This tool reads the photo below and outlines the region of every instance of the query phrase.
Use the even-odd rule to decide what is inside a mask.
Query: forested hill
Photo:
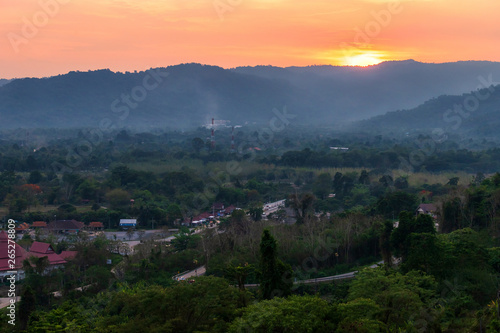
[[[2,86],[10,82],[12,80],[4,79],[0,79],[0,86]]]
[[[296,115],[300,124],[325,125],[330,126],[346,121],[366,118],[393,110],[412,108],[433,97],[445,94],[457,94],[474,90],[480,83],[477,77],[491,75],[495,78],[500,77],[500,63],[484,62],[463,62],[443,64],[424,64],[413,61],[385,62],[368,68],[323,66],[278,68],[262,66],[256,67],[243,67],[227,70],[219,67],[195,64],[185,64],[151,70],[147,72],[115,73],[109,70],[70,73],[42,79],[28,78],[0,82],[0,128],[66,127],[94,127],[103,122],[122,127],[158,127],[174,129],[183,129],[208,123],[211,118],[229,120],[234,124],[256,123],[268,125],[274,116],[273,108],[282,109],[285,105],[289,113]],[[155,76],[151,72],[160,73]]]
[[[332,116],[326,119],[334,122],[364,119],[396,110],[414,108],[432,98],[445,94],[452,95],[466,93],[474,90],[483,83],[481,77],[486,78],[490,76],[500,82],[500,63],[475,61],[435,64],[418,62],[413,60],[404,61],[388,61],[374,66],[360,67],[318,66],[281,68],[268,66],[248,67],[240,67],[233,70],[239,73],[250,74],[267,78],[280,78],[308,92],[313,111],[316,105],[325,105],[330,107]]]
[[[432,99],[413,109],[392,112],[363,121],[357,122],[352,127],[358,129],[372,131],[385,132],[389,131],[394,132],[433,131],[437,134],[452,133],[469,136],[488,138],[500,138],[500,98],[500,84],[466,94],[453,96],[445,95]]]

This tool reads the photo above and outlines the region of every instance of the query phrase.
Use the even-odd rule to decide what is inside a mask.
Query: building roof
[[[193,217],[193,221],[199,221],[203,219],[207,219],[211,216],[213,215],[209,212],[205,212],[203,213],[202,213],[197,216]]]
[[[420,211],[424,213],[425,214],[432,213],[437,211],[437,207],[433,204],[420,204],[417,209],[417,211]]]
[[[49,223],[48,228],[52,230],[79,230],[83,228],[84,227],[84,223],[74,220],[58,220]]]
[[[68,260],[75,259],[73,258],[77,255],[78,251],[63,251],[58,255],[65,260]]]
[[[59,255],[55,253],[48,254],[38,253],[29,252],[28,255],[29,256],[31,257],[32,256],[40,258],[43,257],[47,257],[50,265],[53,265],[64,264],[68,262],[65,260]]]
[[[49,263],[50,265],[63,264],[67,262],[60,256],[61,255],[56,254],[52,247],[49,243],[37,242],[35,241],[31,246],[29,251],[28,256],[43,257],[48,257]]]
[[[225,212],[229,214],[233,212],[236,208],[236,206],[232,205],[229,206],[225,208]]]
[[[220,210],[224,209],[224,204],[219,202],[217,202],[213,204],[213,209],[218,210]]]
[[[90,222],[89,227],[94,228],[104,228],[104,226],[102,222]]]
[[[32,227],[47,227],[47,223],[43,221],[35,221],[34,223],[33,221]]]
[[[49,243],[40,242],[34,241],[36,242],[33,242],[30,248],[30,252],[40,253],[44,254],[51,253],[55,253],[55,252],[52,247]]]
[[[23,261],[28,258],[28,254],[26,250],[25,250],[19,245],[15,242],[15,263],[14,268],[10,266],[11,262],[9,262],[10,258],[8,256],[9,245],[9,240],[8,236],[6,232],[2,230],[0,233],[0,271],[5,271],[21,269],[23,265]]]
[[[23,223],[21,224],[17,227],[14,229],[17,231],[22,231],[28,229],[29,229],[29,225],[27,223]]]
[[[136,225],[137,223],[137,219],[120,219],[120,225]]]

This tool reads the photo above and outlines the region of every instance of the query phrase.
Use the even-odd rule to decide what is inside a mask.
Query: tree
[[[245,213],[243,209],[237,209],[232,212],[231,217],[227,221],[227,223],[223,223],[220,228],[226,229],[233,233],[237,235],[246,235],[249,231],[249,222],[248,218]]]
[[[405,189],[409,187],[408,181],[408,177],[405,177],[401,176],[396,179],[394,183],[394,187],[401,190],[401,189]]]
[[[376,209],[378,213],[383,215],[388,218],[392,218],[398,214],[403,211],[412,211],[417,207],[417,195],[404,192],[397,191],[388,193],[383,197],[378,200],[376,205]]]
[[[44,274],[46,269],[48,268],[50,263],[47,256],[41,257],[35,257],[33,256],[28,259],[26,259],[23,263],[23,269],[26,271],[31,271],[35,273],[40,276]]]
[[[358,180],[359,183],[363,185],[369,185],[370,183],[370,178],[368,172],[366,170],[362,170],[362,171]]]
[[[441,241],[432,233],[411,233],[406,240],[406,256],[404,261],[401,265],[402,271],[407,272],[414,270],[418,270],[430,275],[432,275],[439,279],[441,279],[445,277],[449,268],[451,268],[449,259],[445,255],[445,249]]]
[[[316,296],[305,295],[307,296],[292,296],[288,298],[275,298],[271,300],[262,301],[256,304],[251,305],[243,310],[243,316],[236,319],[230,327],[229,332],[237,333],[242,332],[334,332],[336,327],[336,322],[341,317],[334,306],[329,306],[328,302]]]
[[[263,231],[260,246],[260,270],[259,274],[260,284],[260,291],[262,299],[271,299],[276,296],[281,297],[289,295],[293,284],[292,277],[292,270],[290,265],[285,264],[277,258],[277,242],[267,229]]]
[[[383,175],[379,180],[379,181],[383,186],[387,188],[393,185],[393,180],[392,176],[388,175]]]
[[[453,186],[457,186],[459,182],[459,177],[452,177],[454,178],[450,178],[447,184],[448,185]]]
[[[111,294],[111,299],[108,306],[104,310],[96,325],[96,332],[137,332],[138,328],[143,332],[227,332],[229,324],[236,317],[238,309],[242,307],[240,291],[232,286],[224,279],[208,276],[195,278],[189,281],[181,281],[170,287],[165,288],[157,285],[145,287],[139,287]]]
[[[203,148],[205,144],[203,140],[201,138],[197,137],[193,139],[192,140],[192,146],[196,153],[199,153],[202,148]]]
[[[317,178],[313,185],[313,191],[316,196],[322,200],[326,198],[330,193],[332,186],[332,179],[330,174],[328,173],[321,173]]]
[[[334,176],[333,182],[333,186],[335,193],[337,196],[341,196],[342,195],[343,187],[343,182],[342,177],[343,179],[343,174],[339,172],[337,172]]]
[[[33,289],[29,285],[24,288],[23,294],[22,292],[19,308],[19,314],[20,326],[21,330],[26,329],[32,312],[36,309],[36,300]]]
[[[86,179],[80,184],[76,190],[76,193],[79,194],[82,199],[94,200],[98,201],[98,195],[99,187],[98,183],[94,180],[90,179]]]
[[[255,221],[259,221],[262,219],[263,209],[262,205],[260,204],[255,204],[249,209],[249,213],[254,222]]]
[[[364,318],[377,320],[387,325],[386,331],[390,332],[407,331],[406,328],[408,321],[412,321],[416,324],[424,319],[429,320],[426,324],[429,328],[433,326],[432,317],[428,314],[433,312],[432,306],[435,296],[435,292],[437,284],[434,278],[421,272],[411,272],[404,275],[396,271],[391,270],[387,271],[379,268],[375,269],[366,269],[359,272],[353,281],[349,290],[348,300],[350,304],[357,301],[363,303],[368,300],[373,302],[372,306],[362,309],[358,312],[353,313],[341,306],[343,316],[355,322],[359,322],[360,319]]]
[[[112,209],[122,209],[126,207],[130,204],[130,196],[128,192],[122,189],[117,188],[117,189],[112,190],[106,194],[106,198],[107,200],[110,204]]]
[[[296,215],[297,223],[299,224],[304,223],[309,221],[314,214],[314,207],[313,205],[316,198],[313,194],[309,193],[305,193],[300,197],[296,194],[290,195],[289,200],[290,205],[294,210]]]
[[[472,183],[477,186],[481,185],[482,182],[486,179],[485,175],[481,172],[478,172],[473,178],[473,179]]]
[[[26,275],[25,282],[26,287],[32,288],[33,293],[38,304],[44,304],[48,303],[49,296],[47,294],[47,276],[45,276],[46,269],[49,267],[49,261],[47,256],[39,257],[31,256],[31,257],[23,261],[23,269]]]
[[[171,243],[171,244],[177,251],[181,251],[187,249],[190,241],[190,237],[192,237],[187,233],[183,232],[179,232],[181,233],[175,235],[173,240],[172,238]]]
[[[175,220],[184,218],[183,217],[182,212],[180,206],[177,204],[170,204],[167,209],[166,211],[167,219],[167,223],[173,223]]]
[[[48,312],[38,312],[36,317],[30,324],[28,332],[44,332],[57,330],[61,332],[91,332],[95,326],[94,321],[98,318],[93,311],[86,311],[79,305],[69,301],[62,304],[62,305]]]
[[[73,193],[75,189],[80,183],[82,181],[80,176],[78,174],[72,173],[65,173],[62,178],[64,186],[66,200],[70,200],[73,195]]]
[[[434,236],[436,232],[433,219],[429,215],[421,214],[416,218],[409,212],[404,211],[400,213],[399,218],[398,227],[393,232],[391,236],[391,241],[398,255],[402,255],[403,261],[406,260],[409,251],[412,246],[410,239],[410,235],[414,234],[427,233]]]
[[[380,240],[379,240],[382,258],[384,262],[387,267],[391,267],[392,265],[392,248],[390,240],[391,238],[391,234],[393,231],[393,222],[391,221],[385,221],[382,226],[382,231],[380,236]]]
[[[44,178],[41,172],[37,170],[35,170],[31,172],[28,179],[28,183],[32,184],[36,184],[40,183],[43,179]]]
[[[448,233],[458,229],[465,225],[464,212],[464,207],[465,205],[462,199],[458,197],[456,197],[448,200],[443,203],[443,212],[441,222],[441,231],[444,233]]]
[[[235,280],[237,282],[239,290],[243,291],[245,290],[245,286],[246,278],[247,278],[249,274],[251,274],[254,269],[254,266],[247,263],[243,264],[245,265],[236,265],[230,264],[226,267],[225,271],[227,276],[231,279]]]

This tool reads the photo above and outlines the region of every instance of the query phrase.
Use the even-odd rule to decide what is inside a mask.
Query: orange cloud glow
[[[274,65],[279,66],[324,64],[365,66],[387,60],[413,59],[426,62],[444,62],[462,60],[483,60],[500,61],[500,25],[496,16],[500,9],[500,3],[495,0],[466,1],[446,0],[418,0],[397,2],[381,0],[312,0],[307,2],[296,0],[147,0],[140,1],[121,0],[0,0],[0,21],[0,78],[55,75],[73,70],[84,70],[104,68],[120,71],[142,70],[148,68],[190,62],[218,65],[226,68],[245,65]]]

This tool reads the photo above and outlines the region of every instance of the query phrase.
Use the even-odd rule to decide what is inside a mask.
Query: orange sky
[[[55,75],[74,70],[109,68],[116,71],[131,71],[190,62],[218,65],[226,68],[247,65],[301,66],[319,64],[350,65],[367,65],[386,60],[413,59],[424,62],[445,62],[463,60],[481,60],[500,61],[500,0],[409,0],[396,2],[379,0],[124,0],[0,0],[0,78]],[[378,22],[373,13],[380,13]]]

